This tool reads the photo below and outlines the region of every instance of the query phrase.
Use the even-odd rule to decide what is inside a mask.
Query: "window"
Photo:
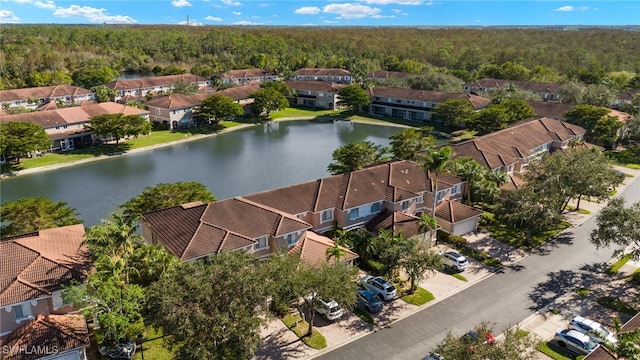
[[[409,201],[403,201],[401,204],[403,212],[404,211],[405,211],[409,209]]]
[[[31,306],[27,303],[23,303],[18,305],[13,306],[13,310],[15,315],[16,320],[21,320],[25,319],[30,318],[32,317]]]
[[[62,291],[58,290],[59,291],[54,291],[52,294],[53,305],[54,309],[55,309],[72,304],[69,301],[68,296],[64,293]]]
[[[255,251],[267,248],[268,246],[268,240],[266,236],[265,236],[257,239],[257,243],[253,245],[253,247],[254,251]]]
[[[374,214],[379,212],[380,210],[381,204],[380,202],[376,202],[376,203],[371,204],[370,211],[370,213]]]
[[[323,97],[324,95],[324,93],[320,92],[318,93],[318,97]]]
[[[441,201],[444,197],[445,193],[444,191],[438,191],[437,194],[437,202]]]
[[[334,216],[333,215],[333,209],[329,209],[322,212],[322,223],[333,220]]]
[[[297,237],[292,233],[293,234],[288,234],[285,238],[289,247],[294,246],[297,242]]]
[[[423,203],[423,196],[419,196],[416,201],[416,203],[420,204]]]
[[[354,220],[358,218],[359,218],[359,208],[354,208],[349,211],[349,218],[350,220]]]
[[[455,195],[460,193],[461,191],[461,184],[458,184],[454,185],[454,186],[452,190],[452,195]]]

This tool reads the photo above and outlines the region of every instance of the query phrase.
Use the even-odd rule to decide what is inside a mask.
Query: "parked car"
[[[441,355],[436,352],[431,352],[424,358],[421,360],[445,360],[445,358]]]
[[[367,275],[361,278],[361,283],[363,287],[377,295],[380,299],[385,300],[392,300],[397,296],[397,292],[395,286],[388,281],[383,278],[378,276],[376,277],[369,275]]]
[[[591,340],[587,335],[580,332],[576,330],[570,329],[560,329],[556,331],[555,339],[560,347],[565,348],[575,353],[585,355],[590,353],[596,349],[599,345]]]
[[[365,289],[358,290],[357,299],[357,305],[362,309],[368,312],[372,313],[376,313],[382,310],[383,306],[383,302],[377,295],[370,291]]]
[[[319,297],[316,297],[315,300],[316,300],[314,310],[321,315],[328,321],[334,321],[338,319],[343,315],[344,311],[336,301],[332,300],[326,301]],[[312,295],[310,295],[305,298],[309,304],[312,300]]]
[[[460,337],[460,341],[464,344],[468,346],[470,351],[472,351],[480,345],[491,344],[495,343],[495,339],[493,335],[489,332],[485,333],[483,338],[477,331],[472,330],[466,333]]]
[[[617,340],[614,334],[599,323],[595,321],[585,318],[581,316],[577,316],[570,320],[569,324],[569,328],[580,332],[589,336],[592,341],[596,342],[601,344],[606,342],[613,343],[617,343]]]
[[[462,255],[453,251],[449,251],[451,252],[446,252],[442,254],[443,258],[443,265],[453,270],[459,271],[463,271],[469,266],[467,259]]]

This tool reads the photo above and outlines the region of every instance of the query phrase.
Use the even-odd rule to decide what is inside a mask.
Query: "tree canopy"
[[[472,116],[474,113],[473,107],[469,101],[459,99],[461,100],[447,100],[438,104],[435,108],[434,112],[432,116],[432,120],[441,122],[447,125],[463,127]]]
[[[231,98],[220,94],[213,94],[202,101],[202,104],[199,109],[200,116],[206,120],[216,123],[223,119],[241,116],[244,114],[244,110],[240,104],[236,102]]]
[[[27,122],[9,122],[0,124],[0,153],[13,156],[20,162],[21,157],[28,153],[48,149],[52,144],[52,142],[42,126]]]
[[[610,200],[606,207],[599,213],[596,220],[598,227],[591,232],[590,241],[597,247],[608,247],[613,245],[617,245],[616,256],[622,256],[627,252],[632,255],[635,260],[640,259],[640,202],[636,202],[627,207],[623,198],[618,197]]]
[[[368,105],[370,101],[370,98],[366,91],[358,84],[352,84],[341,88],[338,92],[339,99],[336,105],[342,106],[346,106],[350,108],[354,111],[358,111],[361,106]]]
[[[151,125],[149,121],[140,116],[134,115],[125,115],[121,113],[114,114],[105,114],[92,117],[89,124],[84,126],[99,136],[115,138],[117,145],[120,139],[124,138],[126,136],[133,136],[146,135],[151,132]]]
[[[40,197],[27,197],[11,202],[6,202],[0,206],[0,214],[3,224],[0,228],[1,237],[6,237],[34,232],[40,230],[82,223],[75,209],[68,207],[65,202],[54,202],[46,198]]]
[[[256,114],[264,114],[268,118],[271,113],[289,107],[289,100],[279,91],[275,88],[266,87],[259,91],[253,93],[249,96],[255,99],[252,105],[253,112]]]
[[[432,127],[423,127],[421,128],[407,128],[399,132],[394,133],[390,138],[390,151],[393,156],[393,159],[400,160],[407,160],[414,161],[418,158],[419,154],[435,144],[435,138],[431,135]]]
[[[384,146],[377,145],[370,141],[361,141],[357,142],[351,143],[342,146],[335,150],[332,155],[334,162],[328,165],[328,171],[333,175],[345,173],[361,169],[368,166],[386,161],[386,154],[387,150]]]
[[[126,202],[121,206],[124,210],[124,215],[128,217],[139,219],[142,214],[152,211],[171,207],[192,202],[200,201],[206,204],[216,200],[215,196],[208,191],[205,186],[197,182],[180,182],[176,183],[161,183],[155,186],[145,188],[142,193]]]

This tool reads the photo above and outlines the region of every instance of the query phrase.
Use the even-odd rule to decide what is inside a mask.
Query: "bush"
[[[169,130],[169,124],[162,123],[157,121],[152,121],[151,123],[152,127],[152,131],[158,131],[165,130]]]
[[[480,216],[479,222],[479,226],[490,226],[494,224],[495,220],[495,216],[493,213],[485,212]]]
[[[380,275],[384,274],[385,270],[385,265],[378,261],[372,259],[368,259],[362,262],[362,264],[365,271],[366,270],[370,272],[375,275]]]
[[[467,242],[467,241],[464,237],[447,233],[443,231],[438,231],[437,234],[437,238],[438,242],[446,243],[454,247],[455,248],[459,249],[466,246]]]

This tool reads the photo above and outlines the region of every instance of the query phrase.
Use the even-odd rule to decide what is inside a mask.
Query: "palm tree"
[[[439,174],[442,172],[449,162],[453,154],[453,149],[448,146],[437,149],[432,149],[426,153],[426,155],[422,157],[421,164],[426,173],[433,172],[434,176],[433,178],[432,193],[433,200],[431,212],[431,217],[435,218],[435,210],[437,205],[438,181]],[[431,235],[431,239],[433,242],[433,232]]]
[[[436,232],[437,226],[437,222],[436,218],[430,216],[425,214],[421,214],[419,220],[419,232],[421,233],[425,233],[428,231],[432,233]]]
[[[483,177],[483,175],[486,170],[475,159],[466,156],[458,158],[451,162],[449,167],[454,174],[462,178],[466,181],[465,187],[465,191],[467,195],[467,201],[470,205],[472,201],[472,187],[475,182]]]
[[[340,259],[346,257],[346,250],[340,246],[336,243],[334,243],[334,246],[326,249],[326,257],[328,262],[332,257],[336,260],[335,261],[336,264],[340,262]]]

